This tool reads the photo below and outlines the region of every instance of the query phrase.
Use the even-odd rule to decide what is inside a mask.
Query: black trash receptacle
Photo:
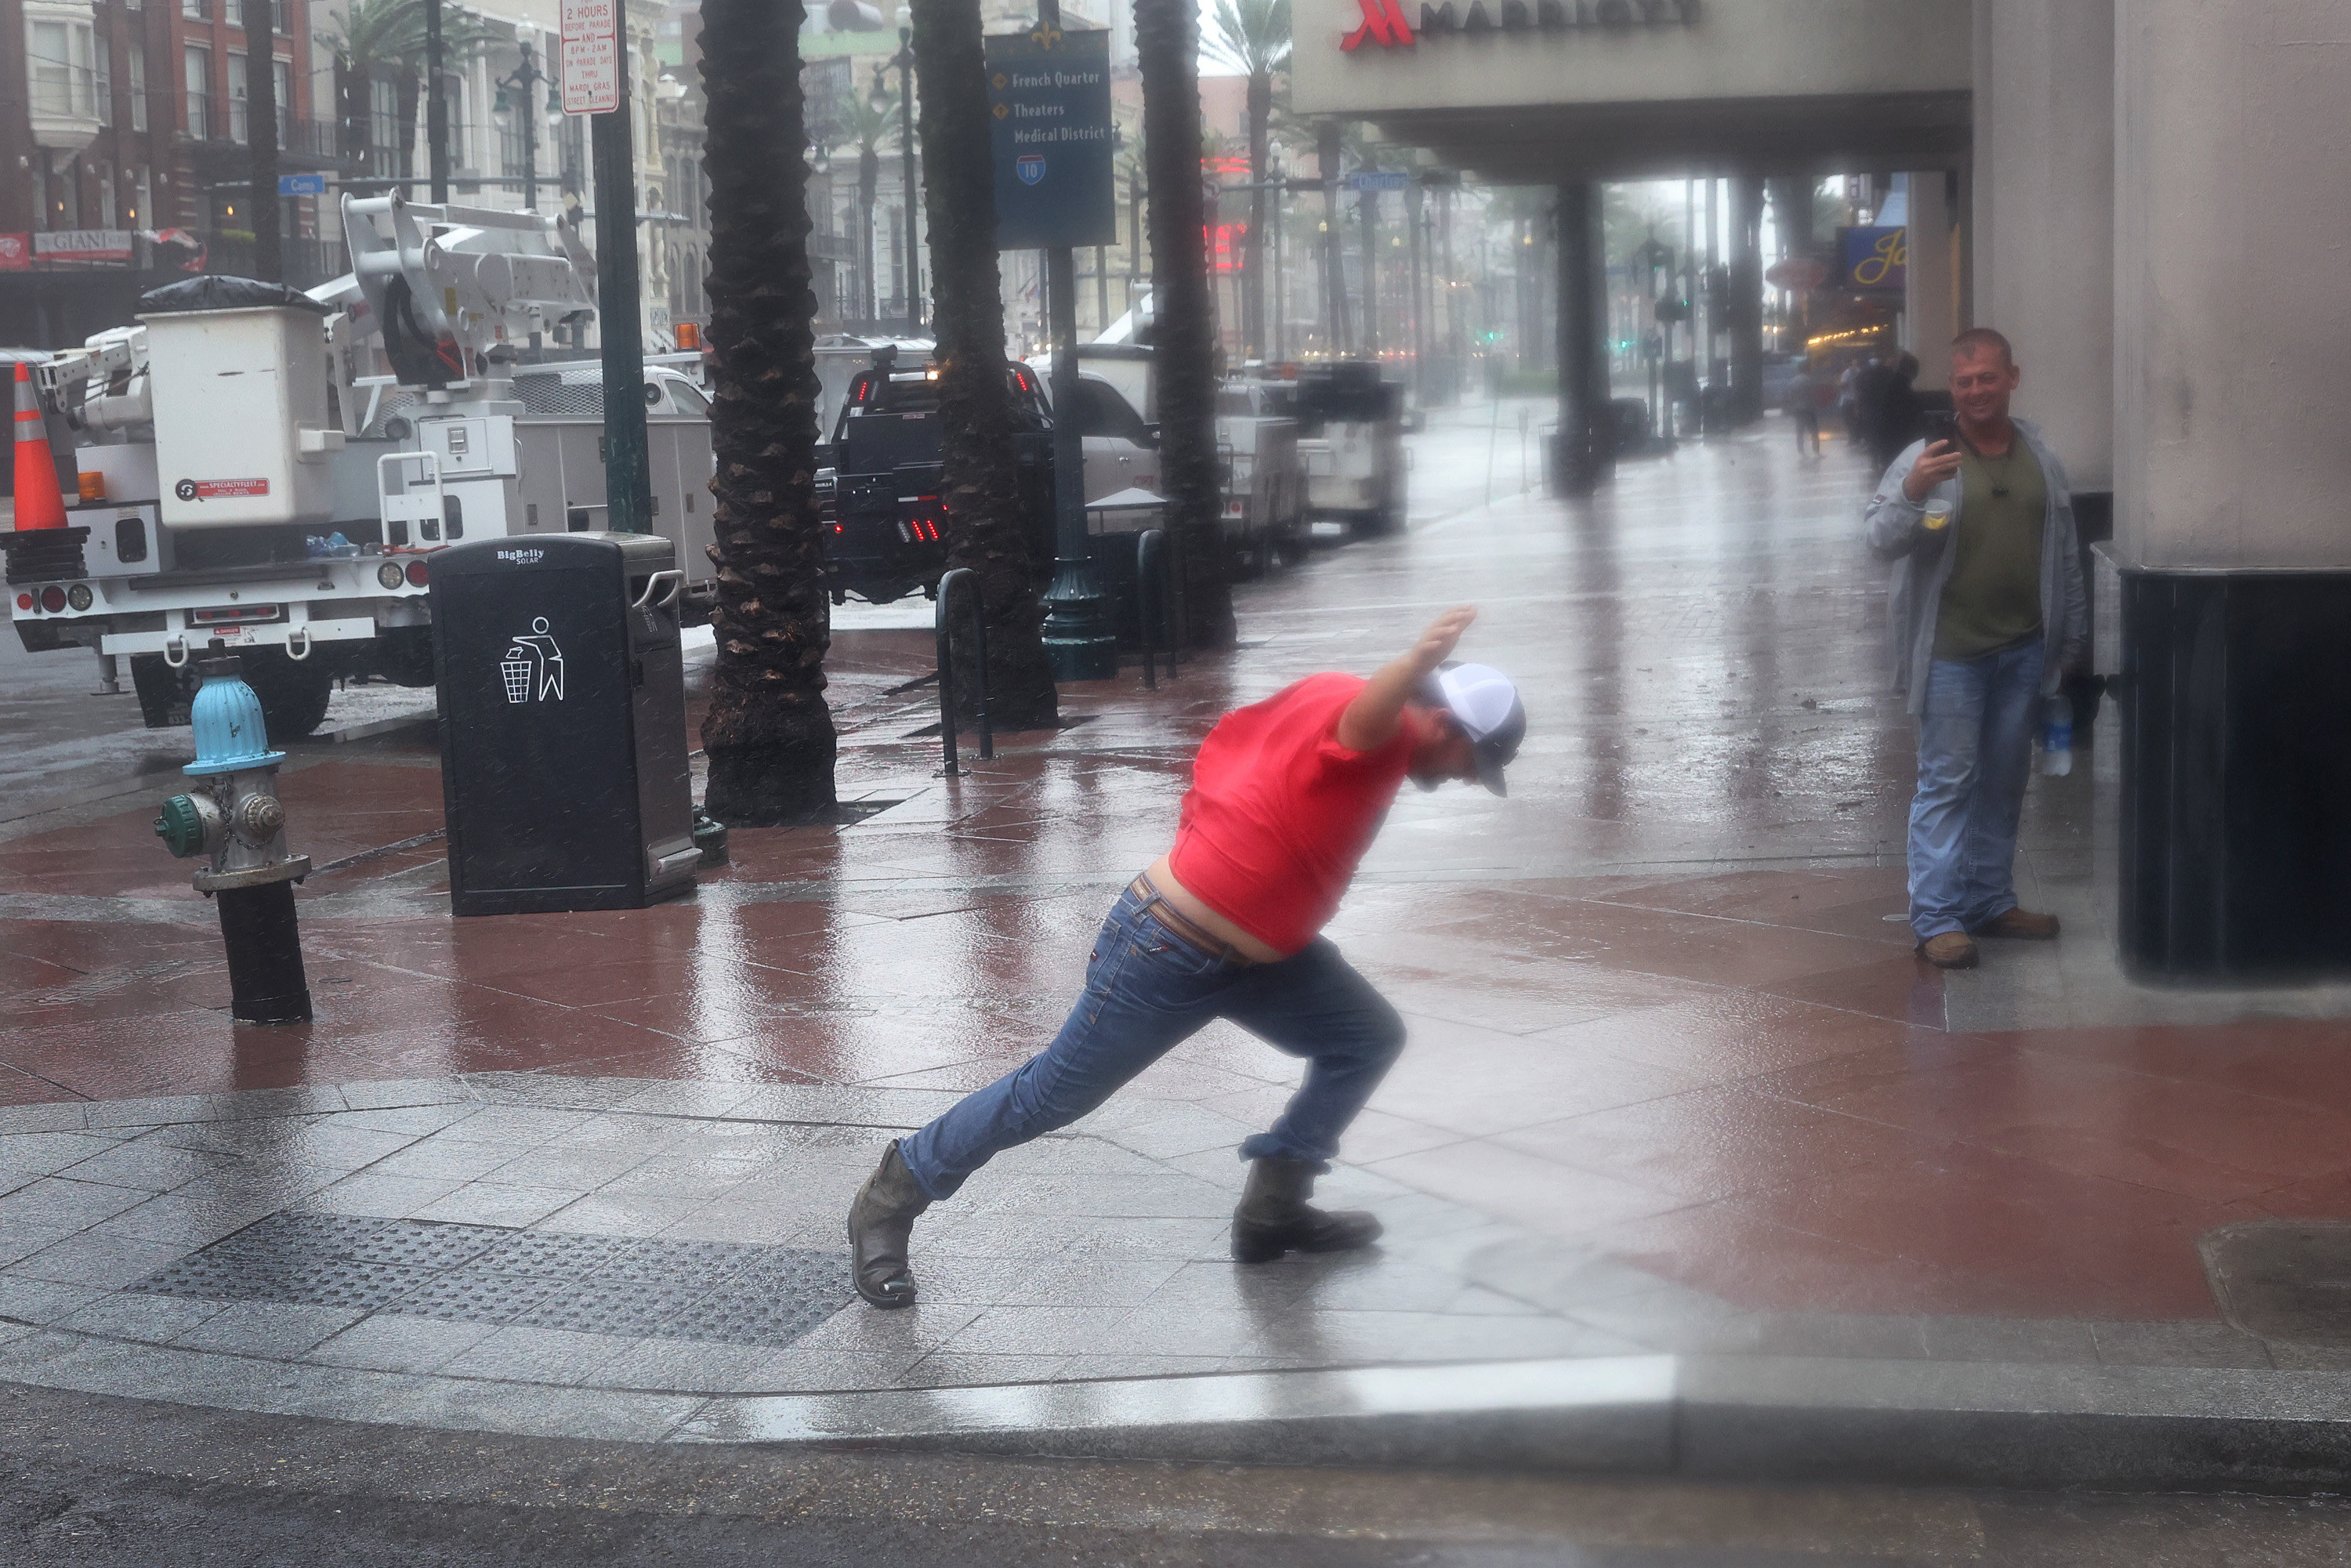
[[[578,533],[471,541],[431,554],[431,599],[453,912],[460,915],[640,907],[693,885],[695,871],[678,607],[682,580],[671,540],[649,534]]]

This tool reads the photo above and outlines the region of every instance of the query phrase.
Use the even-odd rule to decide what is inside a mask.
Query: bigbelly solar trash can
[[[432,552],[430,589],[453,914],[469,915],[643,907],[693,885],[696,868],[678,614],[683,580],[670,540],[647,534],[576,533],[475,541]]]

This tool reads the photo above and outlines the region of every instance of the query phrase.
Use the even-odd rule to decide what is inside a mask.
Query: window
[[[207,0],[182,0],[182,15],[188,19],[198,21],[209,21],[210,17],[207,9]]]
[[[395,166],[400,139],[397,90],[393,83],[376,78],[369,82],[370,146],[373,172],[379,177],[389,177],[398,172]]]
[[[294,85],[290,60],[276,59],[273,63],[273,78],[278,144],[282,150],[291,141],[294,99]]]
[[[102,162],[98,168],[97,176],[99,194],[99,226],[111,230],[118,226],[117,193],[112,167]]]
[[[136,13],[143,10],[143,0],[122,0],[126,10]]]
[[[247,59],[246,53],[232,50],[227,57],[227,98],[229,112],[228,134],[231,141],[244,144],[249,141]]]
[[[134,37],[129,42],[127,61],[130,93],[130,127],[136,133],[149,131],[147,94],[148,89],[146,60],[143,42]]]
[[[212,134],[210,80],[210,50],[202,47],[189,46],[184,48],[183,62],[187,105],[187,131],[193,140],[208,141]]]
[[[94,40],[94,109],[100,128],[110,128],[114,123],[110,40]]]
[[[89,25],[53,21],[32,21],[26,26],[34,115],[60,118],[88,118],[93,114],[92,35]]]
[[[136,172],[131,193],[131,206],[125,215],[127,225],[134,228],[153,226],[151,211],[152,175],[148,167],[141,166]]]
[[[685,249],[684,284],[687,315],[698,319],[704,313],[702,262],[697,247],[690,246]]]

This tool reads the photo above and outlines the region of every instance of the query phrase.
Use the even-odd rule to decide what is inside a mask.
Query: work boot
[[[1984,937],[2033,940],[2053,940],[2060,935],[2059,918],[2053,915],[2028,912],[2017,907],[2011,907],[1991,921],[1975,928],[1974,935]]]
[[[1973,968],[1980,961],[1979,948],[1970,936],[1962,931],[1939,933],[1919,944],[1917,953],[1936,967],[1946,969]]]
[[[1278,1260],[1287,1251],[1321,1252],[1350,1250],[1368,1246],[1383,1233],[1380,1221],[1369,1213],[1358,1211],[1327,1212],[1308,1204],[1317,1172],[1313,1162],[1267,1156],[1254,1160],[1243,1196],[1232,1221],[1232,1253],[1237,1261],[1250,1265]]]
[[[917,1286],[910,1272],[907,1257],[912,1224],[931,1203],[904,1165],[896,1142],[893,1140],[874,1172],[859,1190],[849,1213],[847,1229],[852,1254],[855,1287],[862,1297],[877,1308],[893,1309],[912,1304],[917,1298]]]

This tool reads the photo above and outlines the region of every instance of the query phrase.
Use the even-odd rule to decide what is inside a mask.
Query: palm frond
[[[1249,76],[1270,75],[1287,68],[1291,52],[1292,37],[1290,0],[1217,0],[1203,41],[1207,53]]]

